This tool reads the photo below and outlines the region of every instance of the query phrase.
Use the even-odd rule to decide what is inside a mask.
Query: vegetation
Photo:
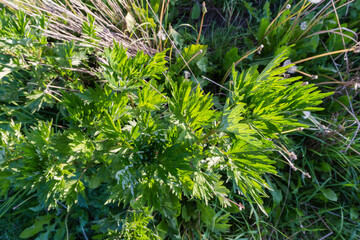
[[[204,1],[128,0],[124,1],[62,0],[0,0],[0,103],[0,239],[360,239],[360,185],[359,96],[360,80],[358,31],[360,26],[360,5],[353,0],[247,1]]]

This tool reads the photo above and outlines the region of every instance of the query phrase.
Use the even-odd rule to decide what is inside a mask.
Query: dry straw
[[[78,0],[65,1],[65,3],[55,0],[50,1],[42,0],[0,0],[1,3],[12,9],[21,10],[31,16],[39,16],[46,14],[49,21],[49,28],[44,30],[45,35],[55,39],[69,41],[74,40],[79,44],[92,45],[99,50],[105,49],[103,47],[111,46],[114,40],[120,43],[128,50],[128,54],[132,56],[136,54],[139,49],[148,54],[153,54],[157,51],[152,47],[152,42],[149,40],[153,38],[152,35],[156,36],[155,30],[147,26],[148,24],[135,22],[134,30],[130,34],[126,34],[123,26],[127,26],[126,15],[136,13],[133,9],[129,9],[129,6],[136,6],[136,2],[133,0],[122,1],[108,0],[97,1],[99,0],[90,0],[91,8],[82,1]],[[82,27],[84,23],[88,23],[88,16],[93,16],[97,37],[101,39],[95,43],[90,41],[89,37],[82,35]],[[144,20],[144,16],[139,15],[135,17],[140,21]],[[141,34],[141,36],[136,35],[135,30]]]

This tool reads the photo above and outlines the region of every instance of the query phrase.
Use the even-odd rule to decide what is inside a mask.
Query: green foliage
[[[178,56],[174,65],[172,65],[172,69],[170,69],[176,73],[180,73],[184,68],[185,70],[189,67],[195,71],[196,72],[200,71],[205,72],[206,72],[205,62],[206,60],[205,55],[207,50],[207,46],[205,45],[190,45],[190,46],[183,48],[185,49],[181,52],[181,56]]]
[[[118,7],[125,20],[108,13],[106,21],[88,13],[77,27],[69,41],[59,41],[49,37],[51,20],[49,11],[43,16],[7,9],[0,11],[0,182],[0,231],[5,239],[182,239],[283,238],[305,232],[307,227],[312,228],[304,236],[322,238],[330,228],[338,235],[356,239],[358,225],[358,156],[342,150],[338,135],[324,126],[328,124],[336,125],[335,120],[323,120],[313,112],[325,111],[323,102],[335,89],[323,93],[313,84],[302,82],[301,77],[288,75],[293,65],[282,64],[290,57],[295,61],[319,51],[321,39],[316,33],[322,29],[319,21],[305,33],[299,30],[297,14],[302,14],[300,6],[285,10],[272,23],[273,7],[269,0],[261,10],[248,1],[214,1],[215,6],[222,5],[227,29],[235,29],[235,21],[242,13],[249,18],[249,24],[256,23],[259,27],[243,35],[239,29],[232,31],[216,30],[217,36],[204,35],[200,40],[208,45],[194,44],[197,36],[171,27],[170,33],[180,50],[173,54],[175,47],[166,40],[157,49],[172,48],[149,56],[142,51],[132,54],[115,38],[105,46],[103,42],[105,31],[111,31],[118,27],[131,37],[157,35],[161,28],[155,23],[162,15],[164,28],[183,11],[173,9],[182,4],[192,10],[185,13],[192,23],[199,20],[199,5],[171,1],[162,14],[162,1],[151,1],[150,5],[140,3]],[[348,125],[348,111],[341,112],[338,119],[351,133],[340,133],[355,153],[358,146],[356,125]],[[352,108],[352,98],[346,94],[326,110],[333,114],[345,105],[347,110]],[[324,40],[332,51],[349,42],[332,35]],[[240,63],[240,59],[248,49],[254,49],[254,42],[265,45],[260,56],[252,54]],[[326,73],[330,71],[328,61],[317,59],[321,67],[303,65],[308,69]],[[334,14],[322,15],[324,23],[336,28]],[[98,26],[100,21],[117,23],[105,30]],[[240,45],[224,44],[215,49],[228,36],[229,43],[244,40]],[[348,224],[337,223],[339,214],[349,219]],[[309,130],[290,136],[286,134],[304,128]],[[326,231],[318,218],[326,217]],[[303,19],[309,21],[315,14],[311,12]],[[185,70],[191,70],[191,76],[182,77]],[[86,2],[86,6],[95,11],[93,4]],[[228,80],[222,76],[230,68]],[[69,12],[79,13],[68,4]],[[154,36],[152,44],[160,43],[159,39]],[[225,79],[224,87],[219,85],[219,79]],[[216,79],[210,83],[205,75]],[[346,13],[341,11],[339,16],[346,17]]]
[[[286,50],[269,63],[269,65],[259,74],[254,66],[250,69],[239,74],[233,69],[233,79],[234,85],[230,100],[234,103],[243,102],[245,106],[241,114],[252,120],[252,126],[267,137],[276,138],[274,134],[285,130],[289,130],[288,126],[305,126],[296,122],[298,120],[289,118],[289,112],[294,116],[305,110],[312,111],[317,111],[322,109],[315,106],[321,103],[321,99],[332,93],[320,94],[318,90],[314,95],[316,88],[311,84],[303,86],[302,82],[298,82],[299,77],[289,78],[284,78],[278,75],[285,71],[285,67],[274,69],[283,62],[288,51]]]
[[[82,92],[73,91],[63,92],[59,106],[68,129],[55,131],[51,122],[39,122],[29,130],[24,129],[25,134],[20,135],[23,140],[16,143],[10,158],[5,158],[2,164],[3,172],[13,176],[5,178],[11,188],[18,188],[25,185],[41,204],[32,206],[40,211],[53,211],[63,205],[74,211],[83,211],[84,207],[99,208],[92,200],[94,191],[103,191],[95,196],[97,200],[108,206],[108,211],[119,211],[111,204],[122,204],[126,209],[131,208],[141,212],[144,206],[150,208],[159,213],[157,220],[161,222],[161,228],[171,229],[168,236],[179,234],[178,225],[181,220],[182,202],[193,201],[200,210],[199,220],[205,224],[201,227],[208,235],[219,234],[228,230],[228,214],[217,213],[209,204],[217,199],[222,206],[231,206],[232,195],[239,193],[250,201],[254,200],[261,207],[262,202],[261,197],[266,195],[264,191],[268,186],[261,176],[265,173],[276,173],[267,154],[272,143],[262,138],[258,131],[254,130],[251,126],[256,123],[251,116],[246,114],[247,106],[263,105],[260,93],[252,94],[266,78],[268,86],[278,81],[277,75],[282,73],[286,69],[274,70],[284,58],[285,53],[276,58],[249,87],[239,88],[238,74],[234,69],[233,74],[235,85],[222,113],[212,110],[212,96],[203,92],[198,86],[194,92],[192,82],[188,80],[177,82],[169,79],[170,93],[166,98],[165,88],[157,85],[155,81],[165,69],[164,52],[151,58],[139,52],[134,58],[128,58],[124,49],[115,43],[114,48],[108,48],[103,55],[108,59],[103,65],[103,75],[108,85],[88,89]],[[125,237],[130,239],[136,236],[144,236],[148,229],[148,219],[139,220],[140,214],[124,220]],[[310,88],[304,96],[290,95],[295,102],[292,111],[300,109],[304,110],[319,103],[323,95]],[[30,227],[24,230],[21,237],[29,237],[43,231],[43,226],[49,223],[38,220]],[[287,88],[294,89],[289,80],[284,82],[287,86],[274,88],[282,91]],[[225,177],[233,185],[230,189],[221,179]],[[114,228],[109,233],[110,237],[119,230]],[[294,120],[285,122],[289,125],[297,125]],[[270,136],[274,134],[273,129],[269,127]],[[307,98],[306,101],[297,98]]]
[[[95,42],[99,42],[97,41],[101,39],[97,36],[97,31],[95,23],[95,18],[93,15],[89,15],[87,16],[88,20],[87,22],[83,22],[82,31],[83,34],[87,37],[89,42],[91,43]]]
[[[107,60],[107,63],[102,64],[104,71],[103,75],[113,89],[118,90],[126,89],[128,87],[137,87],[136,82],[141,80],[145,80],[149,78],[159,78],[159,74],[166,70],[164,66],[166,62],[164,60],[165,52],[159,53],[152,58],[142,52],[138,52],[135,57],[129,59],[126,53],[122,47],[118,43],[114,42],[114,46],[105,50],[105,56]],[[140,82],[141,85],[144,82]]]
[[[19,237],[24,239],[29,238],[37,234],[42,231],[43,231],[43,226],[46,225],[50,224],[50,221],[55,217],[52,215],[45,215],[47,216],[42,216],[38,217],[33,225],[25,229],[22,232]]]

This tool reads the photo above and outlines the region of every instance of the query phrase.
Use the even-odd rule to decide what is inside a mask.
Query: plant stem
[[[204,51],[201,49],[195,54],[194,53],[194,57],[193,55],[189,60],[190,61],[187,61],[185,65],[179,70],[178,74],[186,67],[184,66],[188,66],[189,63],[196,57]]]
[[[203,25],[204,17],[207,11],[206,9],[206,5],[204,1],[202,4],[203,5],[202,8],[203,12],[201,22],[200,28],[198,36],[196,43],[196,46],[199,42],[202,30]]]
[[[326,56],[340,53],[352,51],[355,48],[349,48],[351,49],[346,49],[334,51],[322,54],[321,54],[307,58],[303,59],[293,63],[294,64],[296,65],[300,63],[315,59]]]

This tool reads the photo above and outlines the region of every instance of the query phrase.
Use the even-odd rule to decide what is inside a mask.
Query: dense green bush
[[[338,109],[348,109],[352,115],[359,110],[355,95],[351,97],[354,107],[335,89],[324,89],[323,93],[314,85],[293,74],[305,71],[314,73],[305,75],[313,81],[332,70],[328,61],[313,56],[321,67],[297,63],[315,53],[323,52],[318,33],[322,24],[318,22],[302,37],[298,20],[309,5],[306,0],[294,10],[283,7],[278,18],[272,17],[270,3],[265,3],[263,10],[257,10],[244,0],[242,4],[259,28],[243,36],[250,52],[242,52],[250,58],[243,60],[239,55],[239,47],[227,46],[214,52],[216,46],[196,44],[216,42],[212,36],[205,35],[198,39],[183,29],[176,30],[168,25],[170,19],[176,20],[183,12],[171,8],[187,5],[180,2],[170,4],[163,15],[160,1],[136,5],[128,12],[121,6],[125,20],[122,27],[127,29],[122,37],[116,36],[110,42],[108,33],[103,33],[94,2],[82,1],[94,14],[67,3],[65,10],[54,7],[56,12],[39,13],[35,5],[24,5],[16,1],[6,1],[10,7],[1,11],[0,44],[0,137],[0,224],[1,239],[29,238],[44,239],[201,239],[259,238],[264,237],[289,238],[308,227],[301,222],[313,221],[324,204],[336,203],[341,197],[345,206],[323,211],[332,213],[330,218],[339,215],[336,210],[349,211],[350,224],[343,224],[337,235],[356,239],[359,226],[358,213],[359,187],[356,125],[351,125],[353,141],[349,146],[354,153],[338,152],[344,145],[331,135],[336,131],[326,127],[314,112],[323,110],[324,119],[336,112],[341,123],[345,124],[350,118]],[[358,50],[347,37],[344,41],[331,35],[324,46],[329,46],[328,52],[348,47],[346,53],[350,59]],[[138,39],[140,49],[146,48],[147,55],[140,51],[134,54],[134,46],[128,43],[138,36],[159,38],[148,43]],[[154,22],[162,17],[171,38],[162,39]],[[190,22],[201,18],[196,5],[191,10]],[[320,238],[329,229],[321,229],[312,234],[302,233],[306,236]],[[334,24],[335,13],[319,19],[325,23]],[[350,72],[345,78],[356,91],[356,81]],[[341,196],[331,189],[337,185],[357,191],[341,190]],[[315,13],[311,12],[301,20],[311,21]],[[73,22],[72,12],[78,14],[79,22]],[[334,104],[326,100],[334,92]],[[107,14],[109,23],[118,20]],[[234,15],[228,12],[230,26]],[[337,13],[342,17],[345,13],[342,8]],[[223,62],[215,58],[216,54],[221,55]],[[162,50],[155,54],[153,47]],[[295,64],[287,64],[289,57]],[[256,41],[259,47],[249,44]],[[119,26],[114,33],[121,33]],[[340,228],[333,221],[334,229]]]

